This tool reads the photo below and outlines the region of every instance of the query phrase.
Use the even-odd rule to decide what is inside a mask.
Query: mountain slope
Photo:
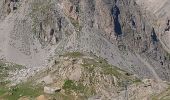
[[[99,98],[104,99],[112,99],[112,98],[125,100],[128,94],[130,100],[151,99],[152,95],[159,93],[167,87],[166,82],[170,82],[170,61],[169,30],[170,24],[167,18],[169,14],[168,9],[169,0],[156,0],[158,1],[150,0],[0,0],[0,61],[4,63],[9,62],[24,66],[26,66],[20,69],[11,70],[4,66],[4,64],[0,66],[3,70],[1,73],[5,72],[5,83],[10,82],[9,86],[14,86],[14,90],[9,90],[0,85],[0,95],[3,94],[0,98],[7,97],[17,99],[21,97],[19,92],[26,90],[30,90],[24,92],[24,96],[29,97],[33,92],[35,98],[40,95],[43,94],[42,87],[47,86],[61,86],[61,98],[65,96],[69,97],[69,95],[62,91],[70,92],[71,91],[71,97],[75,98],[82,97],[86,99],[88,98],[93,100]],[[116,90],[121,89],[118,84],[126,80],[130,81],[132,84],[128,85],[129,95],[126,90]],[[50,74],[56,81],[49,84],[41,83],[44,78],[51,82]],[[36,85],[37,81],[40,81],[40,89],[37,85],[37,91],[35,94],[32,88]],[[135,79],[144,80],[138,85],[132,82],[140,81]],[[89,89],[94,89],[90,86],[95,86],[95,92]],[[62,86],[65,81],[66,83],[65,89]],[[82,91],[87,85],[87,91]],[[14,95],[7,94],[5,92],[14,93]],[[66,86],[71,83],[71,87]],[[31,78],[32,83],[29,82]],[[16,88],[19,91],[15,91]]]
[[[151,79],[146,79],[142,80],[138,79],[134,74],[129,73],[107,63],[107,61],[101,58],[95,56],[91,54],[83,54],[79,52],[68,52],[62,55],[61,55],[59,59],[56,59],[55,64],[51,67],[44,70],[40,72],[34,76],[29,78],[27,82],[14,86],[9,89],[4,87],[0,85],[0,90],[3,89],[2,93],[1,91],[2,97],[0,94],[0,99],[15,100],[33,99],[37,99],[42,96],[47,100],[55,99],[60,100],[99,100],[97,99],[104,100],[123,100],[127,99],[132,100],[141,100],[150,99],[152,94],[157,94],[166,89],[166,83],[157,82]],[[45,90],[45,88],[54,88],[56,87],[60,90],[55,92],[49,92],[53,90]],[[43,90],[44,87],[44,92]]]
[[[28,77],[40,70],[46,67],[51,66],[55,59],[65,52],[70,51],[68,52],[74,51],[87,52],[106,59],[109,63],[134,74],[135,74],[141,78],[148,78],[159,79],[156,81],[164,80],[169,81],[170,70],[169,65],[169,56],[165,50],[163,49],[160,40],[158,28],[153,24],[154,18],[153,19],[144,14],[144,10],[139,7],[134,0],[120,0],[122,1],[114,0],[74,0],[76,1],[68,0],[25,0],[13,2],[9,0],[1,1],[1,26],[0,35],[4,36],[0,38],[1,44],[1,53],[2,57],[8,61],[17,63],[26,66],[26,69],[23,69],[21,73],[16,74],[11,80],[19,80],[15,82],[17,82],[24,77]]]

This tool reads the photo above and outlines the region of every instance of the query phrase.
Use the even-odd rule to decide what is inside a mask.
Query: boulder
[[[79,81],[82,75],[82,70],[80,66],[76,64],[75,67],[75,68],[72,72],[68,77],[70,80]]]
[[[52,79],[51,75],[47,75],[49,76],[46,76],[37,82],[41,82],[39,83],[44,82],[45,84],[49,84],[53,83],[53,77]]]
[[[54,93],[62,91],[61,90],[61,88],[55,87],[49,87],[45,86],[44,89],[44,93],[50,94],[54,94]]]

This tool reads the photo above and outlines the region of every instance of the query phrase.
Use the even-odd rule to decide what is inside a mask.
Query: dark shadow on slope
[[[131,20],[132,29],[136,29],[136,24],[134,15],[133,17],[132,15]]]
[[[151,40],[153,44],[156,44],[158,41],[158,39],[154,28],[152,28],[151,36]]]
[[[116,34],[116,36],[122,35],[122,31],[121,26],[119,20],[119,16],[120,12],[119,8],[115,5],[112,9],[112,14],[114,21],[114,30]]]

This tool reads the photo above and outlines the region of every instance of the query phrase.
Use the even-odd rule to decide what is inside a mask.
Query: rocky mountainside
[[[2,97],[0,94],[0,99],[15,100],[88,100],[124,100],[128,99],[133,100],[145,100],[154,98],[153,94],[157,94],[166,89],[166,84],[162,82],[159,83],[151,79],[147,79],[141,80],[134,75],[109,64],[108,64],[106,60],[99,58],[94,55],[84,54],[77,52],[69,52],[65,54],[60,56],[59,59],[56,59],[55,64],[51,67],[45,69],[34,76],[29,78],[26,82],[17,85],[10,88],[10,89],[0,86]],[[9,83],[4,83],[4,85],[9,85]]]
[[[0,0],[0,57],[2,61],[15,63],[26,67],[13,71],[9,71],[7,80],[14,84],[20,83],[22,81],[27,81],[28,78],[33,76],[45,69],[52,66],[56,63],[56,59],[60,59],[60,56],[68,52],[76,52],[87,53],[105,59],[108,63],[128,72],[126,73],[131,73],[142,80],[146,78],[156,80],[155,82],[170,81],[170,53],[169,36],[170,22],[168,9],[170,6],[168,5],[169,1],[167,0]]]
[[[154,26],[157,27],[156,29],[158,33],[160,40],[160,41],[164,47],[164,48],[168,53],[169,51],[169,38],[168,40],[169,36],[169,31],[170,27],[169,24],[170,14],[168,10],[169,10],[170,6],[169,7],[170,1],[168,0],[155,0],[157,1],[151,0],[137,0],[137,2],[145,12],[147,12],[155,16],[154,18],[156,19]]]

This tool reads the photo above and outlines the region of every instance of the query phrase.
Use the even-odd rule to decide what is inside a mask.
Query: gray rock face
[[[67,0],[19,0],[19,2],[15,2],[18,8],[13,11],[9,11],[8,5],[12,2],[0,1],[0,9],[0,16],[1,20],[0,27],[0,54],[2,58],[12,62],[18,63],[27,66],[27,69],[23,71],[28,74],[23,76],[18,73],[17,77],[26,77],[42,69],[47,66],[51,66],[51,62],[53,62],[53,58],[58,56],[65,52],[77,51],[84,52],[92,53],[96,55],[104,58],[112,64],[137,75],[142,78],[149,78],[151,77],[160,80],[160,79],[169,81],[170,70],[169,63],[169,56],[162,47],[163,47],[161,38],[159,36],[159,32],[156,25],[153,24],[154,18],[148,16],[143,9],[138,6],[135,0]]]

